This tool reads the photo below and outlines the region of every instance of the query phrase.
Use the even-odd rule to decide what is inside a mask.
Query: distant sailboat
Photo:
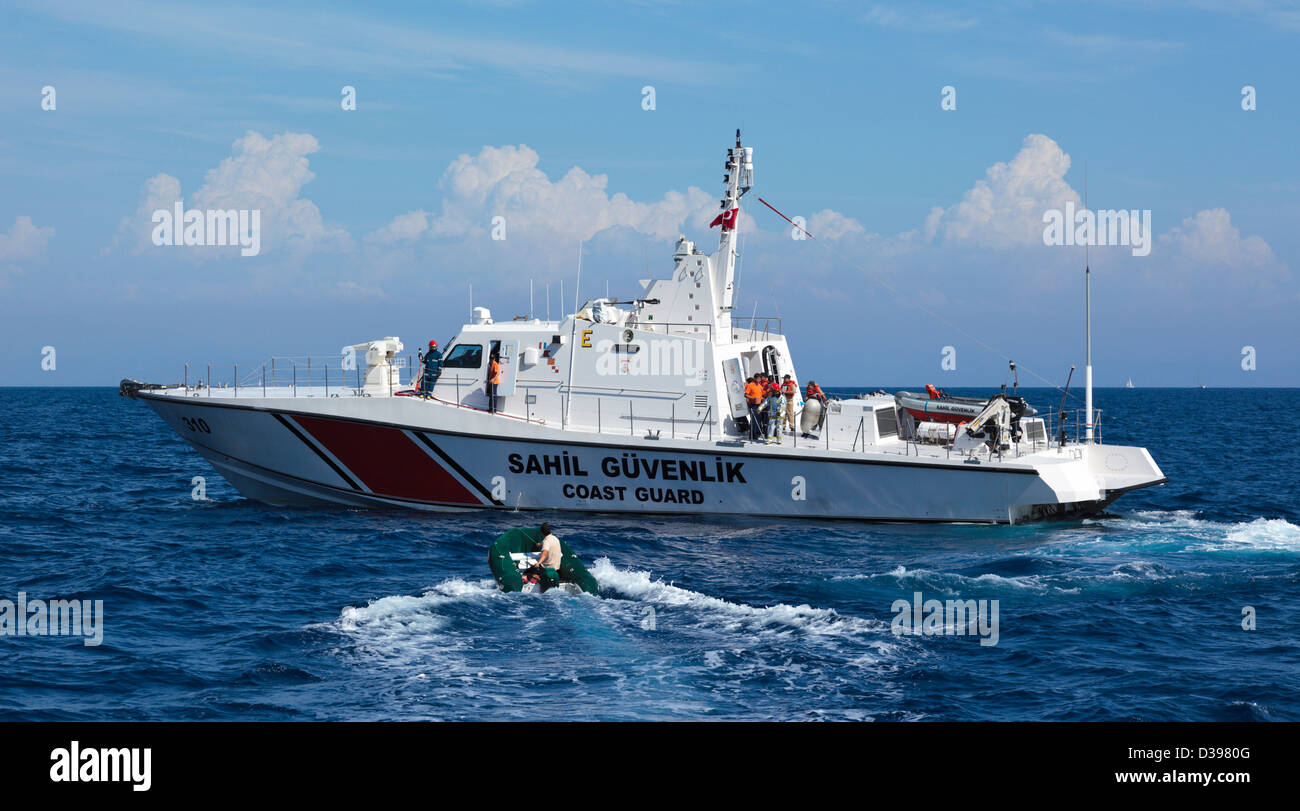
[[[1130,389],[1135,388],[1132,380],[1130,376],[1125,384],[1125,388]]]

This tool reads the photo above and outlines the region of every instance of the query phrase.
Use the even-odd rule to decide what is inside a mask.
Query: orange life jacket
[[[793,398],[797,392],[797,386],[792,379],[782,384],[782,390],[788,398]]]

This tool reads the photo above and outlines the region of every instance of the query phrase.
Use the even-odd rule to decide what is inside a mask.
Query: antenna
[[[567,358],[568,369],[567,394],[564,400],[563,424],[568,424],[572,399],[573,376],[574,372],[576,348],[574,344],[576,337],[576,326],[582,266],[582,250],[583,242],[579,242],[577,287],[575,287],[575,305],[573,317],[571,323],[571,338],[569,344],[569,352]]]
[[[1088,238],[1085,242],[1085,406],[1085,442],[1090,445],[1093,440],[1093,382],[1091,355],[1091,311],[1089,246],[1094,237],[1096,225],[1095,220],[1090,225]],[[1088,178],[1087,161],[1085,161],[1085,217],[1092,218],[1088,197]]]
[[[470,322],[473,323],[473,302],[472,283],[469,283],[468,287],[469,301],[469,308]]]
[[[530,296],[529,317],[529,321],[533,320],[534,304],[534,281],[530,276]]]

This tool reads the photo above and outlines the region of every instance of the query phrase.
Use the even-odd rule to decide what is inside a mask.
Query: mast
[[[724,179],[725,189],[721,204],[722,230],[719,238],[718,263],[715,269],[716,277],[714,281],[717,292],[718,311],[715,315],[719,335],[730,336],[730,317],[732,312],[737,252],[739,205],[741,197],[752,187],[753,149],[741,146],[741,131],[737,128],[735,147],[727,150]]]
[[[1093,381],[1091,357],[1091,318],[1089,244],[1092,240],[1096,225],[1095,220],[1090,227],[1088,239],[1085,243],[1085,387],[1085,442],[1090,445],[1093,440]],[[1085,161],[1085,206],[1086,216],[1091,216],[1088,200],[1087,164]]]

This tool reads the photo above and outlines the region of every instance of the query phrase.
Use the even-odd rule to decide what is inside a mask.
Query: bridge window
[[[482,363],[483,345],[456,345],[442,362],[443,368],[466,368],[479,369]]]

